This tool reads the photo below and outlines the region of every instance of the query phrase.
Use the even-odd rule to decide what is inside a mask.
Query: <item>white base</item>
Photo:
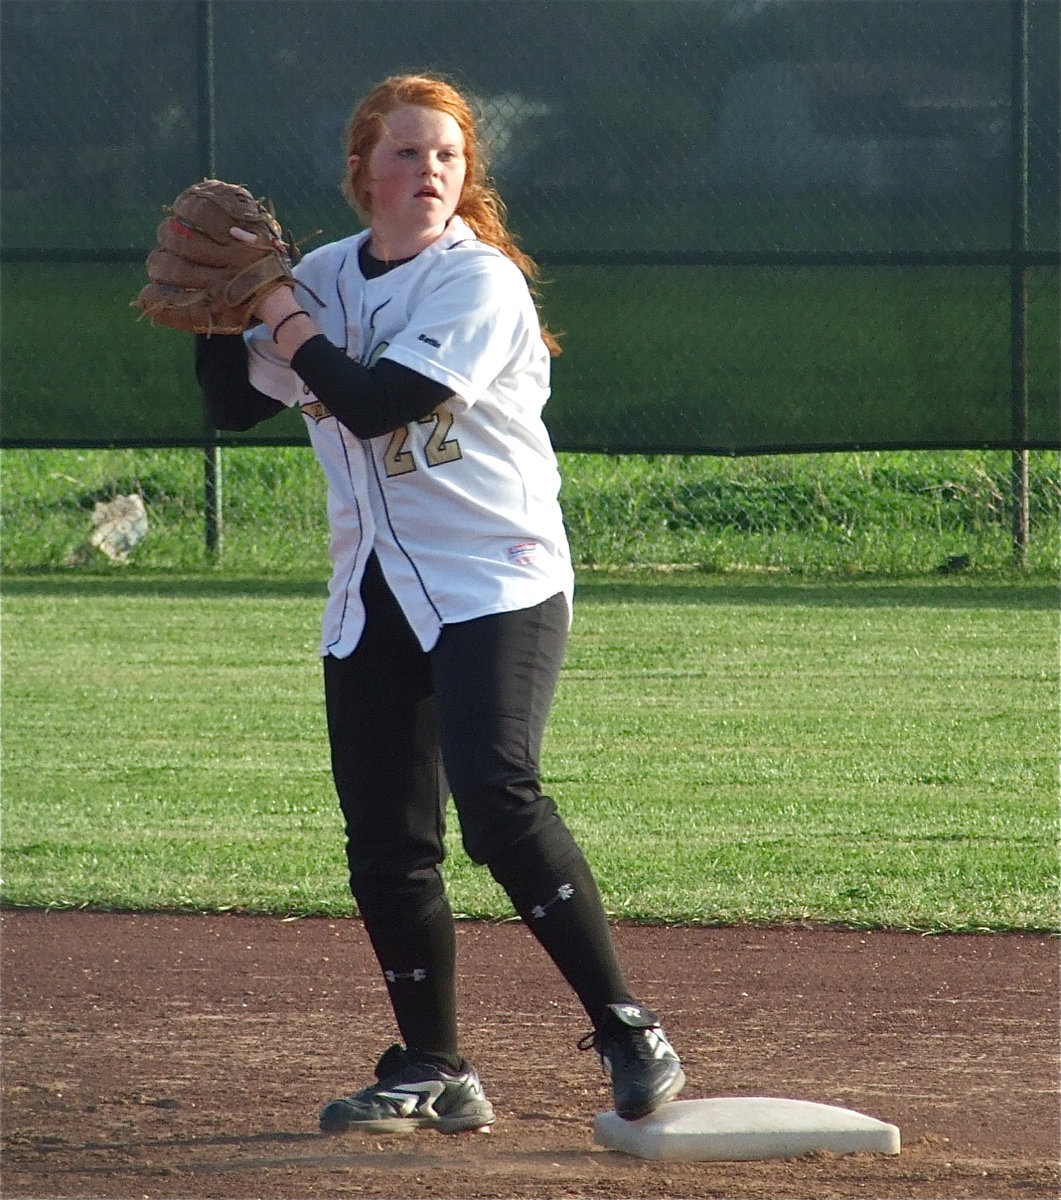
[[[820,1151],[842,1154],[862,1151],[896,1155],[900,1150],[899,1128],[851,1110],[814,1102],[764,1097],[724,1097],[670,1102],[638,1121],[624,1121],[613,1111],[597,1115],[594,1126],[595,1141],[600,1145],[646,1159],[677,1161],[742,1161],[784,1158]]]

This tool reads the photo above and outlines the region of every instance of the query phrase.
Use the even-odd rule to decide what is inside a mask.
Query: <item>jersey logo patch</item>
[[[435,348],[440,348],[441,343],[437,340],[422,333],[418,337],[418,341],[420,341],[430,345]]]
[[[508,547],[506,552],[510,562],[516,565],[530,565],[536,557],[539,549],[539,544],[534,541],[527,541]]]
[[[302,414],[318,423],[332,416],[329,409],[321,401],[316,401],[311,403],[300,406]]]

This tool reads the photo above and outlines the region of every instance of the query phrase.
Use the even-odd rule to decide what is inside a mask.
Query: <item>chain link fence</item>
[[[313,245],[355,228],[339,189],[342,124],[359,95],[388,72],[429,68],[453,77],[478,97],[512,226],[543,267],[545,319],[566,334],[546,418],[565,463],[565,507],[579,560],[840,569],[921,569],[953,560],[1054,562],[1057,556],[1059,115],[1058,6],[1046,0],[157,0],[5,0],[0,9],[0,150],[4,178],[2,323],[5,564],[68,562],[100,497],[140,494],[152,533],[134,552],[141,562],[193,562],[207,550],[234,568],[257,565],[273,530],[307,562],[324,554],[323,501],[296,416],[268,423],[249,437],[219,439],[205,424],[184,339],[135,321],[129,309],[162,206],[193,178],[216,173],[268,196],[296,238],[321,230]],[[916,550],[926,527],[943,539]]]
[[[1011,455],[1002,451],[912,451],[769,455],[745,457],[561,453],[562,499],[575,562],[582,568],[608,569],[630,565],[714,573],[750,572],[812,576],[907,576],[965,571],[1002,575],[1012,570]],[[201,448],[7,451],[4,456],[3,568],[12,572],[112,566],[129,561],[148,569],[191,572],[220,564],[232,572],[291,572],[326,580],[328,537],[323,476],[309,447],[240,447],[225,450],[220,476],[207,475]],[[1024,564],[1030,573],[1058,576],[1061,458],[1045,450],[1029,455],[1029,537]],[[208,486],[218,486],[224,519],[207,541],[204,529]],[[141,526],[120,508],[117,521],[108,506],[123,496],[143,499]],[[109,529],[110,542],[93,543]]]

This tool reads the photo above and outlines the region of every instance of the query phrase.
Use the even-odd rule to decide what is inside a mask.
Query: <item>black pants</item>
[[[474,862],[487,865],[532,929],[596,1022],[608,1003],[630,999],[592,873],[551,799],[541,791],[539,753],[566,646],[568,621],[567,600],[561,593],[534,607],[446,625],[432,651],[422,652],[373,556],[361,587],[367,615],[363,637],[348,659],[324,658],[325,691],[333,774],[345,823],[351,888],[388,981],[392,1002],[408,1044],[445,1049],[455,1038],[452,924],[442,879],[446,802],[452,793],[465,848]]]
[[[408,878],[437,867],[442,862],[445,802],[452,791],[467,854],[477,863],[486,863],[544,827],[556,811],[552,800],[542,794],[539,781],[540,748],[566,645],[568,616],[566,599],[560,594],[535,607],[446,626],[431,652],[422,651],[372,557],[363,586],[368,621],[358,648],[347,659],[324,658],[327,713],[333,772],[347,831],[347,855],[355,894],[360,880]]]

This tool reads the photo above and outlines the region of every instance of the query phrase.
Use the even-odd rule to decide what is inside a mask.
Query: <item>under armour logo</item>
[[[398,1115],[405,1117],[411,1116],[414,1112],[431,1117],[439,1116],[433,1104],[445,1091],[445,1083],[439,1080],[427,1080],[427,1081],[398,1084],[394,1089],[376,1092],[377,1096],[391,1101],[398,1107]]]
[[[547,910],[559,901],[565,901],[571,899],[575,891],[574,887],[568,883],[564,883],[559,886],[555,894],[545,904],[534,906],[531,911],[532,915],[535,919],[543,919],[546,915]]]
[[[415,982],[424,982],[427,978],[427,973],[426,969],[416,968],[407,973],[397,973],[391,970],[384,970],[384,978],[390,983],[394,983],[400,980],[411,980]]]

